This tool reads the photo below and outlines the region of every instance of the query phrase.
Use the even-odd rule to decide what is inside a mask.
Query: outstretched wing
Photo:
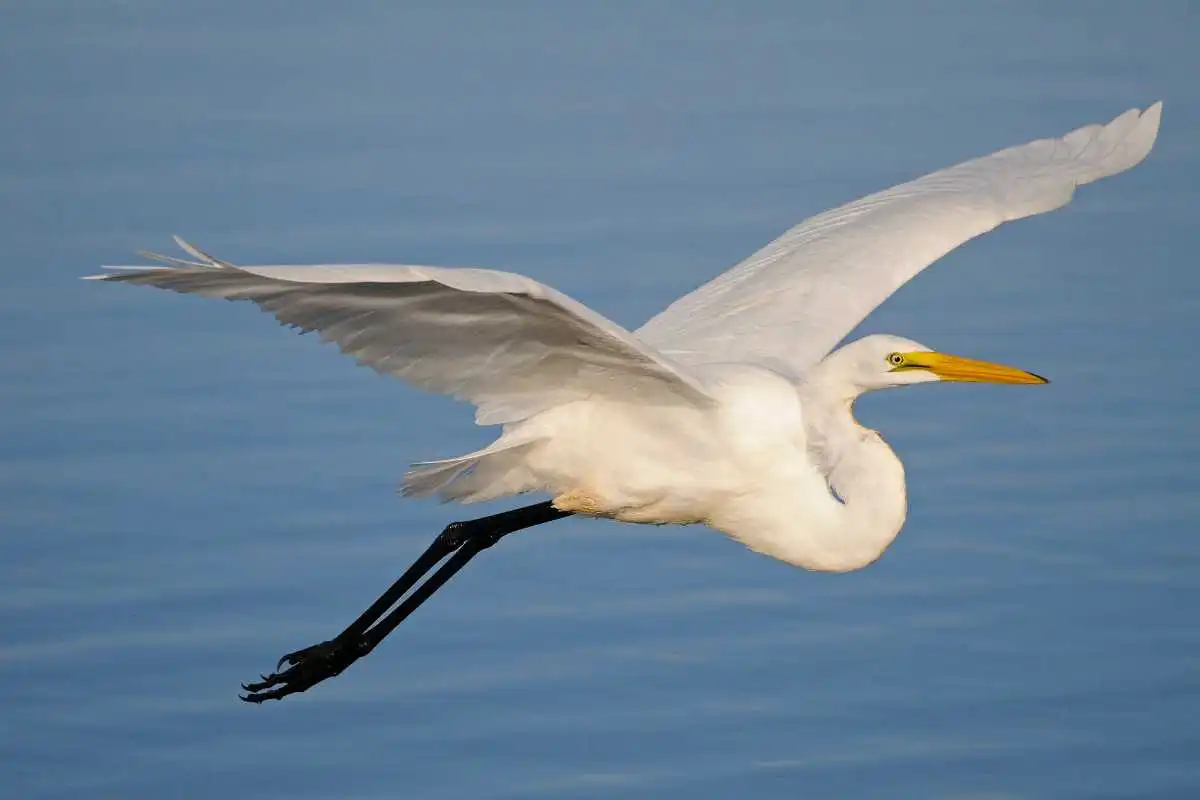
[[[1084,126],[1058,139],[1039,140],[959,164],[825,212],[804,221],[738,265],[668,307],[637,331],[639,338],[683,365],[725,361],[768,363],[800,375],[832,350],[840,340],[890,295],[932,262],[969,240],[1005,222],[1051,211],[1069,202],[1076,187],[1127,170],[1144,159],[1156,140],[1161,114],[1161,101],[1142,112],[1132,108],[1105,125]]]
[[[394,375],[424,389],[455,396],[476,404],[479,424],[499,424],[523,419],[551,406],[591,396],[617,397],[636,403],[682,403],[705,406],[712,402],[698,381],[618,325],[563,294],[521,275],[490,270],[388,265],[350,265],[241,267],[216,259],[178,239],[195,262],[146,253],[167,266],[123,268],[95,279],[142,284],[210,297],[253,301],[285,324],[315,332],[378,372]]]

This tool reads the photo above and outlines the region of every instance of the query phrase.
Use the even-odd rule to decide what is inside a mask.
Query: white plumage
[[[850,330],[901,285],[953,248],[1008,221],[1050,211],[1069,202],[1076,187],[1131,168],[1148,155],[1160,127],[1161,103],[1056,138],[1030,142],[924,176],[807,219],[729,271],[672,304],[634,334],[548,286],[510,272],[397,265],[234,266],[176,239],[194,261],[153,255],[163,266],[127,268],[96,277],[227,299],[251,300],[286,324],[317,332],[362,363],[426,389],[473,402],[479,424],[504,424],[503,434],[488,448],[461,457],[419,465],[405,477],[405,491],[470,502],[539,490],[551,493],[560,509],[636,522],[704,522],[760,551],[810,570],[854,570],[875,560],[898,534],[906,513],[903,466],[879,436],[854,422],[852,400],[864,391],[939,379],[1023,383],[1045,382],[1031,373],[941,354],[898,336],[869,336],[829,353]]]

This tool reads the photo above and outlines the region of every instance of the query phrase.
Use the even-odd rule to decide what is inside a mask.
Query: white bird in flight
[[[880,436],[855,421],[852,403],[864,392],[938,380],[1040,385],[1046,379],[1018,369],[947,354],[894,335],[871,335],[833,349],[871,311],[924,268],[959,245],[1008,221],[1051,211],[1069,202],[1076,187],[1132,168],[1150,153],[1160,125],[1161,102],[1055,138],[1034,141],[938,171],[812,217],[631,332],[560,292],[527,277],[501,271],[404,265],[236,266],[175,238],[194,261],[149,254],[160,266],[120,268],[95,278],[255,303],[285,324],[317,333],[363,364],[431,391],[452,395],[476,405],[478,424],[503,426],[500,436],[487,447],[452,459],[420,463],[404,477],[403,492],[471,503],[532,492],[547,492],[554,500],[448,526],[418,560],[357,620],[335,638],[284,656],[273,673],[244,686],[247,701],[260,702],[306,690],[364,656],[472,557],[508,533],[575,513],[638,523],[703,523],[766,555],[809,570],[849,572],[874,562],[898,535],[907,513],[903,465]]]

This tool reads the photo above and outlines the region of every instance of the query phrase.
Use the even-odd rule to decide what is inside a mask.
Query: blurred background
[[[1200,24],[1195,3],[576,3],[196,2],[17,0],[0,5],[0,753],[5,797],[471,798],[810,797],[1063,798],[1200,796],[1200,540],[1197,208],[1200,203]],[[1097,121],[1164,99],[1159,145],[1141,167],[1082,190],[1072,206],[969,242],[904,289],[862,326],[1049,375],[1045,389],[942,385],[872,396],[859,404],[860,419],[882,431],[908,466],[911,512],[904,534],[878,564],[852,575],[810,575],[754,554],[710,531],[568,520],[513,537],[480,558],[378,650],[340,677],[278,705],[244,706],[235,692],[284,652],[334,635],[389,583],[448,521],[513,504],[465,509],[400,499],[392,491],[410,461],[459,454],[490,439],[465,406],[384,379],[246,306],[75,280],[105,264],[137,263],[137,247],[171,252],[173,232],[234,263],[390,261],[510,269],[546,281],[630,328],[810,214],[958,161]]]

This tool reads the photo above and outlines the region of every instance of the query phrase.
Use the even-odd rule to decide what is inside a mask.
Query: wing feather
[[[286,325],[317,333],[363,364],[430,391],[449,394],[476,404],[479,424],[501,424],[525,418],[551,406],[600,394],[637,403],[682,403],[707,407],[712,401],[697,380],[618,325],[567,296],[524,276],[499,271],[394,265],[349,265],[237,267],[178,240],[196,263],[150,254],[168,265],[154,268],[120,268],[97,279],[147,285],[209,297],[252,301]]]
[[[1038,140],[944,169],[820,214],[802,222],[730,270],[670,305],[636,332],[641,339],[678,362],[691,365],[709,362],[751,362],[786,369],[797,377],[820,360],[880,303],[931,263],[971,239],[1006,222],[1054,210],[1069,202],[1076,187],[1129,169],[1145,159],[1157,138],[1162,102],[1142,112],[1132,108],[1105,125],[1088,125],[1057,139]]]

